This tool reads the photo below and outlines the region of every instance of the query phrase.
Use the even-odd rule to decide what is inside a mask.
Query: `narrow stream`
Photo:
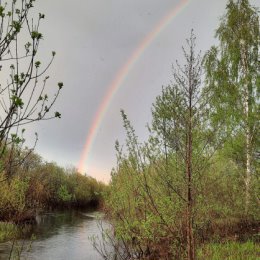
[[[19,250],[19,246],[23,246],[21,260],[27,260],[102,260],[102,258],[93,247],[91,242],[90,237],[95,236],[101,236],[101,232],[98,226],[99,221],[96,217],[96,212],[82,212],[68,211],[66,212],[57,212],[45,214],[37,218],[37,225],[34,225],[33,227],[23,240],[19,240],[13,251],[15,252]],[[12,247],[12,242],[8,242],[0,244],[0,260],[5,260],[9,259],[9,255]]]

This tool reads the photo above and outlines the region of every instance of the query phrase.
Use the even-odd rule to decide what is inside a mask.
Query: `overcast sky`
[[[53,49],[58,53],[48,73],[51,77],[50,85],[60,81],[64,81],[64,88],[54,108],[62,113],[62,119],[33,124],[28,129],[32,137],[35,130],[39,133],[39,139],[36,150],[45,160],[57,162],[60,166],[77,166],[83,150],[88,132],[94,117],[111,83],[119,71],[143,40],[169,12],[175,8],[181,1],[175,0],[38,0],[33,11],[43,13],[47,16],[41,27],[44,37],[40,50],[44,59]],[[181,46],[185,44],[185,38],[189,37],[190,31],[193,28],[197,37],[197,49],[205,51],[215,42],[214,33],[225,10],[227,0],[190,0],[184,8],[157,36],[145,50],[128,73],[125,79],[112,99],[98,130],[92,147],[85,161],[85,171],[90,175],[104,181],[109,179],[111,169],[115,164],[115,157],[114,144],[116,139],[123,143],[124,133],[120,116],[120,109],[124,109],[132,123],[140,140],[144,140],[147,136],[145,125],[151,120],[151,105],[155,98],[160,92],[161,86],[169,83],[171,79],[171,67],[176,59],[182,60]],[[255,0],[250,2],[259,6],[259,0]],[[27,139],[30,144],[30,134]]]

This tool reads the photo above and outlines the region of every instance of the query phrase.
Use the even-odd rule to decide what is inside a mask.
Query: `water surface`
[[[21,260],[36,260],[102,260],[102,258],[93,247],[90,239],[93,235],[100,237],[101,233],[100,229],[98,226],[99,220],[95,217],[97,212],[84,212],[69,211],[65,212],[55,212],[42,215],[37,217],[37,225],[34,225],[30,231],[26,233],[25,239],[18,241],[15,247],[15,251],[19,250],[19,247],[23,247]],[[0,260],[5,260],[9,258],[9,254],[12,246],[12,242],[10,242],[0,244]],[[32,237],[36,236],[33,240]]]

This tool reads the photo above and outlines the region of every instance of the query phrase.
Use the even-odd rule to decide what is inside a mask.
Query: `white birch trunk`
[[[250,198],[250,192],[251,172],[251,136],[249,118],[249,96],[248,83],[246,79],[245,85],[243,87],[244,96],[243,105],[245,117],[245,129],[246,149],[246,162],[245,183],[245,212],[247,215],[248,211],[249,204]],[[246,78],[248,73],[247,58],[245,47],[243,41],[241,41],[241,53],[243,72],[243,77]]]
[[[251,138],[249,120],[249,95],[247,86],[244,87],[246,87],[245,92],[246,93],[245,98],[245,103],[246,123],[246,165],[245,184],[245,212],[248,213],[249,202],[250,198],[250,191],[251,173],[251,163],[250,144]]]

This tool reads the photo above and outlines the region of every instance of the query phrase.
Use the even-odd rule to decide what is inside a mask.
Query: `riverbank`
[[[197,241],[196,256],[196,260],[220,260],[224,259],[233,260],[253,260],[260,259],[260,239],[259,226],[256,222],[252,223],[248,222],[248,226],[246,229],[244,224],[238,223],[234,224],[233,227],[222,227],[223,234],[220,233],[220,229],[206,234],[205,240],[201,241],[196,237]],[[163,249],[172,244],[172,249],[175,253],[181,250],[181,246],[175,248],[171,238],[157,238],[158,244],[150,244],[150,246],[155,246],[160,249],[161,256],[156,255],[157,251],[152,252],[146,247],[141,247],[137,249],[142,253],[141,259],[145,260],[154,259],[187,259],[185,258],[166,258],[165,256],[171,252],[166,249],[163,254]],[[127,243],[118,243],[117,239],[112,236],[102,245],[106,245],[98,249],[102,252],[104,252],[104,259],[109,255],[105,253],[107,248],[113,248],[115,252],[119,252],[119,259],[125,259],[121,256],[128,252],[133,252],[136,248],[133,239]],[[112,229],[111,235],[116,229]]]

